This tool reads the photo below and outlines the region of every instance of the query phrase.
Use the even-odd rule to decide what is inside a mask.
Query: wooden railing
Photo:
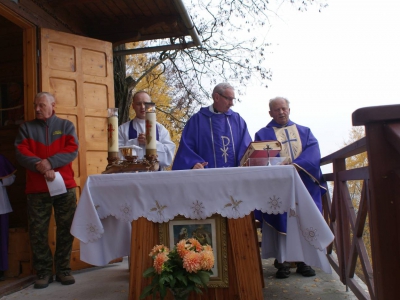
[[[400,273],[397,268],[400,264],[400,105],[391,105],[362,108],[357,110],[352,114],[353,126],[365,126],[365,137],[328,156],[321,159],[321,166],[332,164],[333,173],[323,175],[328,182],[333,182],[332,199],[329,192],[323,196],[324,216],[335,236],[335,241],[327,250],[328,258],[332,266],[339,275],[342,283],[348,286],[359,299],[398,299],[399,295],[397,285],[400,281]],[[347,170],[345,159],[366,151],[368,156],[368,167]],[[357,213],[351,199],[347,183],[351,180],[361,180],[363,184]],[[363,236],[367,218],[368,220],[372,259],[368,257],[367,249],[363,240]],[[358,257],[359,258],[367,291],[359,283],[354,276]]]

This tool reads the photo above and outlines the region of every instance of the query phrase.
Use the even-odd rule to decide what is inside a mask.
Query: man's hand
[[[46,159],[44,159],[37,163],[36,164],[36,170],[42,174],[43,174],[47,171],[51,170],[52,168],[51,163]]]
[[[202,163],[197,163],[194,165],[192,169],[203,169],[205,168],[203,167],[208,165],[208,162],[204,162]]]
[[[55,178],[55,174],[54,170],[49,170],[45,172],[44,175],[45,179],[48,181],[52,182]]]
[[[145,133],[139,133],[138,140],[139,145],[146,145],[147,142],[146,139]]]

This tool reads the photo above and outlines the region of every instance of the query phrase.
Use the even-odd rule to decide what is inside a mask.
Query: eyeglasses
[[[217,93],[228,101],[231,102],[235,101],[235,98],[231,98],[223,95],[224,94],[219,93]]]

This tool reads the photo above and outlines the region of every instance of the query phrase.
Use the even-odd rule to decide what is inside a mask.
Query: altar
[[[142,288],[147,284],[140,274],[151,265],[152,261],[148,254],[153,246],[159,243],[159,224],[173,220],[176,216],[181,215],[189,219],[205,219],[214,214],[227,218],[229,273],[229,288],[220,288],[220,292],[210,288],[201,299],[231,293],[239,299],[262,299],[263,280],[258,247],[251,213],[256,209],[273,214],[288,212],[286,244],[286,260],[291,261],[302,261],[313,266],[319,267],[326,272],[330,272],[330,267],[325,254],[325,249],[333,240],[333,235],[303,184],[294,167],[289,165],[283,166],[225,168],[215,169],[93,175],[89,176],[82,192],[71,229],[71,233],[80,240],[81,260],[93,265],[101,266],[116,258],[131,255],[130,290],[130,299],[138,299]]]

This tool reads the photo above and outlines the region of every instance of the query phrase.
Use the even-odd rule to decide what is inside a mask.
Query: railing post
[[[342,199],[342,190],[341,185],[343,184],[339,179],[339,172],[346,170],[345,159],[343,158],[333,160],[333,171],[335,175],[334,180],[334,187],[333,204],[332,202],[333,210],[333,214],[336,226],[337,232],[335,237],[337,245],[337,253],[339,265],[339,275],[342,283],[347,285],[346,269],[350,244],[350,240],[349,233],[350,229],[345,206]]]
[[[369,207],[371,244],[375,292],[374,299],[398,299],[399,295],[396,287],[400,280],[400,274],[397,270],[400,265],[400,180],[399,176],[400,170],[400,154],[397,149],[400,142],[400,105],[370,107],[358,109],[353,114],[353,125],[365,125],[369,169],[371,202]]]

